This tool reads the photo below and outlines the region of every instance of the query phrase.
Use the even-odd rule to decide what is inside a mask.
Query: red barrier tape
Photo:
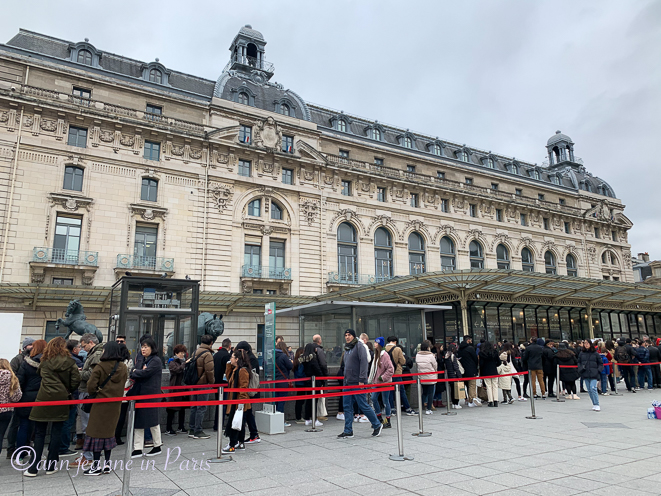
[[[364,388],[377,387],[392,386],[394,383],[373,383],[375,384],[351,385],[325,386],[314,387],[286,388],[259,389],[255,388],[252,389],[248,388],[225,388],[223,392],[298,392],[307,391],[328,390],[354,388]]]

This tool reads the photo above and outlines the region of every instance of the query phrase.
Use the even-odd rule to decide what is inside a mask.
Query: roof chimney
[[[646,251],[645,253],[638,253],[638,259],[644,262],[649,262],[649,255]]]

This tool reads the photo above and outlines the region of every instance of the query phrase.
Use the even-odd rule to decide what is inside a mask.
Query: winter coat
[[[320,368],[322,372],[323,376],[328,376],[328,368],[327,364],[326,353],[321,344],[314,343],[318,361]]]
[[[12,376],[12,372],[8,370],[0,370],[0,403],[14,403],[19,401],[23,395],[19,386],[11,395],[10,392],[11,382]],[[0,408],[0,413],[10,412],[14,410],[13,406],[12,407]]]
[[[450,352],[446,352],[444,360],[445,364],[445,368],[449,379],[461,378],[461,375],[456,356]]]
[[[661,353],[659,349],[655,346],[650,346],[647,348],[649,352],[649,359],[650,363],[657,363],[661,361]]]
[[[275,361],[276,365],[275,370],[275,380],[284,380],[290,378],[290,373],[293,367],[293,364],[288,355],[288,354],[279,349],[276,348],[275,353]]]
[[[498,374],[498,367],[501,362],[497,353],[498,352],[494,350],[491,354],[487,354],[482,351],[479,356],[480,372],[481,376],[493,376]]]
[[[402,350],[395,345],[389,344],[385,346],[385,351],[392,355],[392,359],[393,365],[395,369],[395,375],[403,374],[402,373],[403,368],[406,364],[406,359]]]
[[[230,388],[243,388],[247,389],[249,386],[250,374],[247,368],[235,369],[231,363],[227,363],[225,375],[227,377]],[[231,392],[228,393],[228,400],[246,400],[250,399],[248,391],[239,393]],[[227,404],[226,413],[230,413],[232,407],[237,408],[239,405]],[[243,405],[244,410],[251,410],[251,404],[249,403]],[[289,360],[288,354],[286,359]]]
[[[70,353],[71,356],[74,361],[79,369],[82,369],[84,365],[84,362],[80,356],[72,353]]]
[[[22,363],[17,374],[20,386],[23,393],[21,402],[35,402],[41,383],[41,377],[37,372],[40,361],[42,355],[40,354],[34,357],[26,357]],[[15,408],[15,414],[21,417],[29,417],[32,407]]]
[[[550,346],[546,344],[543,348],[542,360],[543,366],[543,374],[549,376],[555,376],[557,370],[554,364],[554,357],[557,351]]]
[[[15,375],[16,374],[17,374],[19,369],[20,369],[21,364],[24,362],[26,357],[29,357],[30,353],[31,352],[26,350],[12,358],[10,365]]]
[[[636,355],[636,357],[641,365],[644,364],[649,364],[650,362],[650,353],[648,348],[643,346],[639,346],[639,347],[635,349]],[[649,368],[649,366],[646,367]]]
[[[574,351],[569,349],[565,349],[563,350],[559,350],[555,355],[554,359],[555,365],[566,366],[572,366],[577,365],[578,361]],[[576,367],[568,368],[564,368],[560,367],[560,380],[564,382],[574,382],[579,379],[578,369]]]
[[[41,376],[41,385],[35,401],[59,401],[72,399],[70,394],[77,389],[81,381],[80,373],[73,359],[69,356],[56,356],[46,360],[42,359],[36,372]],[[70,405],[60,406],[34,406],[28,418],[33,421],[46,422],[56,422],[68,420],[70,409]]]
[[[302,379],[307,377],[305,373],[304,367],[303,364],[299,364],[296,368],[292,369],[294,370],[294,378],[298,379]],[[296,386],[299,387],[301,386]]]
[[[196,361],[198,380],[196,384],[200,385],[207,384],[214,384],[214,366],[213,353],[211,345],[201,344],[199,348],[195,352],[192,358]]]
[[[100,361],[100,359],[103,353],[103,344],[99,343],[92,348],[88,354],[83,366],[82,371],[80,371],[80,375],[81,379],[79,390],[83,393],[87,393],[87,382],[91,376],[92,370]]]
[[[132,372],[131,377],[135,382],[133,388],[137,388],[135,394],[142,395],[161,394],[162,366],[161,359],[155,354],[145,358],[143,364],[146,368],[137,368]],[[135,429],[144,429],[154,427],[159,424],[159,410],[156,408],[138,408],[135,414]],[[162,401],[161,399],[155,399],[139,400],[143,402],[157,403]]]
[[[418,373],[431,372],[436,372],[438,367],[436,357],[434,354],[429,351],[421,351],[416,354],[416,361],[418,369]],[[432,373],[428,375],[420,376],[420,382],[424,385],[431,385],[435,384],[435,377]]]
[[[464,369],[463,377],[474,377],[478,375],[478,366],[479,360],[475,348],[472,344],[468,344],[467,341],[463,341],[459,346],[457,357],[461,362]]]
[[[303,352],[299,358],[299,363],[303,365],[304,373],[305,377],[321,377],[327,375],[323,372],[317,351],[317,345],[314,343],[308,343],[305,347]]]
[[[513,366],[511,362],[501,363],[497,368],[497,374],[502,375],[516,373],[516,371]],[[498,377],[498,388],[505,390],[511,390],[512,378],[514,376],[509,376],[505,377]]]
[[[168,368],[170,372],[169,386],[182,386],[185,367],[185,360],[175,356],[168,360]],[[189,401],[190,397],[186,396],[167,397],[166,401],[170,402],[177,401],[175,402]],[[182,390],[168,390],[168,392],[179,392]],[[179,411],[179,408],[175,409]]]
[[[378,360],[373,360],[370,375],[371,383],[388,383],[392,382],[392,377],[394,373],[394,367],[388,353],[383,349]]]
[[[357,385],[360,383],[366,384],[368,381],[369,366],[367,349],[355,338],[352,342],[346,345],[343,357],[344,365],[344,385]]]
[[[586,379],[600,379],[600,375],[604,365],[603,364],[602,359],[599,353],[583,351],[578,358],[578,368],[581,378]]]
[[[523,354],[522,359],[527,370],[543,370],[543,347],[539,345],[535,344],[529,344],[526,348]]]
[[[224,377],[226,366],[229,361],[231,357],[230,352],[226,349],[221,347],[213,356],[214,364],[215,384],[220,384],[225,382]]]
[[[110,379],[97,394],[95,398],[104,398],[123,397],[124,390],[124,386],[128,376],[128,370],[125,364],[121,361],[103,361],[95,366],[89,379],[87,384],[89,393],[93,394],[109,376],[113,369],[116,363],[119,363],[116,370]],[[115,437],[115,429],[119,419],[121,407],[121,401],[103,403],[93,404],[91,410],[89,420],[85,434],[90,437],[104,439]]]

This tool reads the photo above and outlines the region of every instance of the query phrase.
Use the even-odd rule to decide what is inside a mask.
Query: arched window
[[[337,122],[337,130],[342,132],[346,132],[347,130],[347,126],[346,122],[342,119],[338,119]]]
[[[77,58],[77,62],[83,64],[88,65],[92,65],[92,54],[90,51],[86,50],[79,50]]]
[[[340,224],[337,231],[338,261],[338,267],[339,279],[341,283],[358,284],[358,273],[357,240],[355,228],[350,224],[345,222]]]
[[[280,112],[282,115],[289,116],[291,115],[291,111],[289,105],[285,104],[281,104],[280,107]]]
[[[493,169],[494,167],[494,160],[490,157],[488,157],[486,161],[486,163],[487,167]]]
[[[67,190],[78,191],[82,191],[82,187],[83,181],[84,170],[81,168],[73,166],[66,166],[65,171],[63,189]]]
[[[512,173],[518,175],[519,173],[519,169],[517,164],[512,164]]]
[[[605,251],[602,255],[602,263],[608,265],[608,264],[613,265],[617,265],[617,259],[614,253],[609,251]]]
[[[602,264],[607,264],[609,263],[609,259],[608,252],[603,252],[602,255]]]
[[[455,246],[451,238],[446,236],[440,239],[441,266],[443,271],[456,270]]]
[[[249,105],[249,96],[248,94],[244,92],[240,92],[238,96],[238,103],[246,105]]]
[[[372,131],[372,136],[374,140],[381,141],[382,139],[382,135],[381,130],[377,128],[373,128]]]
[[[550,251],[546,251],[544,256],[546,273],[549,274],[556,274],[556,263],[554,254]]]
[[[414,232],[409,235],[408,241],[409,255],[409,264],[410,274],[419,274],[425,272],[425,252],[424,241],[421,235],[415,232]]]
[[[407,148],[412,148],[413,144],[413,143],[411,138],[407,136],[404,140],[404,146]]]
[[[592,184],[588,181],[586,181],[585,184],[585,190],[588,192],[593,192]]]
[[[540,175],[539,171],[535,170],[534,169],[533,174],[534,179],[539,180],[540,180]]]
[[[465,162],[468,162],[469,160],[469,156],[467,151],[466,150],[462,150],[460,153],[461,160]]]
[[[570,276],[577,277],[578,273],[577,272],[576,258],[571,254],[566,255],[567,275]]]
[[[509,252],[506,246],[502,244],[499,244],[496,249],[497,255],[497,265],[498,269],[510,269],[510,261]]]
[[[390,232],[386,229],[382,227],[376,230],[374,239],[375,253],[375,265],[377,282],[389,279],[393,277],[393,253],[392,238]]]
[[[441,146],[438,144],[434,144],[432,147],[432,152],[434,155],[441,156]]]
[[[271,216],[270,214],[271,219],[280,220],[284,219],[283,218],[283,211],[281,207],[277,204],[273,202],[271,202]]]
[[[470,263],[471,268],[476,268],[480,269],[484,268],[484,264],[483,249],[480,243],[474,240],[470,243],[469,247],[469,251]]]
[[[251,201],[248,206],[248,215],[251,216],[260,217],[261,215],[261,201],[260,199],[256,199],[252,201]]]
[[[524,247],[521,252],[522,262],[522,270],[529,272],[534,272],[534,259],[532,253],[530,249],[526,247]]]
[[[160,70],[156,69],[151,69],[149,75],[149,81],[154,83],[161,84],[162,82],[162,73]]]

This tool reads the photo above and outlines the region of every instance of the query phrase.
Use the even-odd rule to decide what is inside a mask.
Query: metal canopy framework
[[[577,307],[643,312],[661,312],[661,287],[657,286],[536,273],[512,270],[479,269],[427,273],[400,277],[369,285],[348,287],[341,290],[316,296],[296,296],[262,295],[210,291],[200,292],[199,311],[230,313],[263,312],[264,304],[275,300],[279,309],[332,300],[431,305],[457,301],[479,301]],[[70,299],[79,299],[86,308],[107,312],[109,305],[110,287],[64,286],[7,283],[0,285],[0,298],[14,299],[19,306],[31,308],[52,307],[65,308]]]

